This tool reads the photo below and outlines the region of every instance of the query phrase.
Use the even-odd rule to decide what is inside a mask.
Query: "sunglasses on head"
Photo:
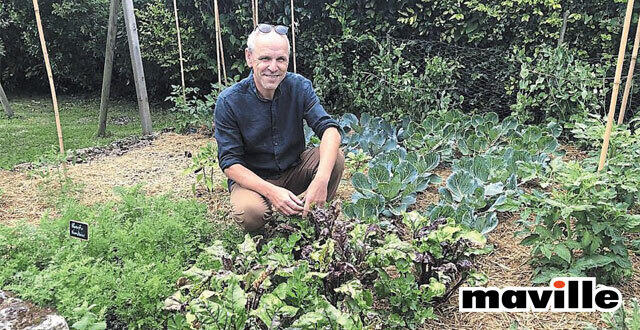
[[[258,24],[256,28],[258,30],[263,33],[270,33],[273,29],[277,33],[281,35],[286,35],[288,31],[288,27],[282,25],[278,25],[274,26],[269,24]]]

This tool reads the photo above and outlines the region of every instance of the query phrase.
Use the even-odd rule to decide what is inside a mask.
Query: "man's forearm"
[[[234,181],[241,186],[248,189],[255,191],[264,196],[268,196],[270,192],[273,185],[260,177],[250,170],[244,166],[240,164],[235,164],[223,170],[226,176]]]
[[[328,183],[336,160],[341,141],[341,137],[339,131],[334,127],[330,127],[325,130],[319,148],[320,158],[318,168],[315,179],[324,181]]]

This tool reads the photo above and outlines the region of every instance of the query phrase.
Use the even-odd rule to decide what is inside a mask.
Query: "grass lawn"
[[[53,108],[50,96],[46,95],[13,98],[9,98],[15,114],[14,118],[8,119],[2,108],[0,115],[0,168],[10,169],[17,164],[27,162],[32,162],[54,158],[58,150],[58,141]],[[71,150],[94,146],[103,146],[123,137],[142,134],[137,104],[135,100],[111,100],[109,108],[107,126],[108,137],[104,138],[96,137],[100,104],[99,97],[85,97],[63,96],[58,100],[65,150]],[[154,131],[171,126],[175,117],[160,106],[151,105],[152,122]]]

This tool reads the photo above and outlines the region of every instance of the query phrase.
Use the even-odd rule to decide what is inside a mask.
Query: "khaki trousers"
[[[254,191],[245,188],[234,182],[231,191],[232,217],[237,223],[243,227],[245,231],[252,232],[256,231],[262,228],[267,220],[273,213],[270,202],[265,197]],[[301,155],[301,160],[300,164],[285,171],[279,178],[266,180],[275,185],[288,189],[296,195],[299,195],[305,191],[311,182],[317,172],[319,161],[319,147],[305,150]],[[330,178],[327,189],[327,199],[330,200],[334,198],[344,169],[344,154],[339,150]]]

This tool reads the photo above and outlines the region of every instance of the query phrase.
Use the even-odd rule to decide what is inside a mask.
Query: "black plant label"
[[[80,222],[72,220],[70,220],[69,227],[69,232],[71,237],[79,238],[84,240],[88,240],[89,236],[89,227],[87,223]]]

